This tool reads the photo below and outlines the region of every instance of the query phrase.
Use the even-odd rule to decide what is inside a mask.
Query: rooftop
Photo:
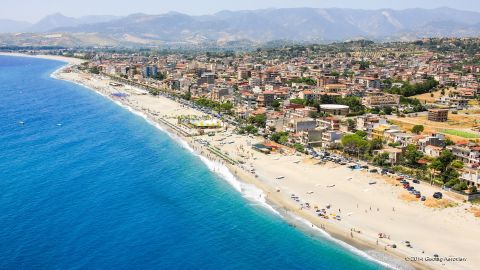
[[[349,106],[337,104],[321,104],[320,107],[322,109],[349,109]]]

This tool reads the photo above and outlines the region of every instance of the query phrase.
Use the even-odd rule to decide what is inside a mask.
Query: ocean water
[[[273,212],[238,192],[232,185],[210,170],[202,160],[163,132],[139,117],[101,96],[78,85],[50,78],[51,73],[63,63],[47,60],[0,56],[0,269],[384,269],[381,265],[319,234],[293,227]]]

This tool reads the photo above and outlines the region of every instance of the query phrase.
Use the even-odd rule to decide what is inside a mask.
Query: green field
[[[472,139],[480,138],[480,135],[479,135],[472,133],[467,132],[458,130],[447,129],[440,131],[445,134],[457,136],[465,138]]]

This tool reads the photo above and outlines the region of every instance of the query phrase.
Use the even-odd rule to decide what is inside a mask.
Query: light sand
[[[351,170],[345,167],[332,164],[316,165],[316,161],[305,161],[305,156],[285,156],[278,154],[266,155],[253,151],[249,145],[262,139],[221,133],[212,137],[204,136],[200,137],[218,147],[222,152],[235,160],[243,161],[244,165],[228,165],[231,171],[244,181],[254,184],[266,193],[269,201],[281,207],[288,212],[305,218],[335,236],[357,246],[367,247],[371,250],[385,251],[394,254],[403,260],[407,256],[431,257],[435,254],[445,257],[451,256],[467,258],[462,262],[408,262],[418,268],[455,269],[476,269],[480,262],[478,251],[480,247],[480,220],[469,211],[470,205],[459,201],[457,206],[444,209],[433,209],[425,206],[419,201],[408,202],[399,198],[404,188],[392,185],[395,181],[365,172]],[[172,125],[177,123],[176,117],[182,115],[202,115],[202,113],[165,98],[139,94],[142,91],[131,87],[113,87],[108,85],[109,79],[82,73],[59,73],[58,78],[83,84],[107,96],[114,92],[122,92],[130,94],[128,98],[116,99],[116,101],[142,112],[155,121]],[[332,206],[327,211],[329,219],[320,218],[315,214],[314,207],[326,208],[326,204]],[[436,189],[422,182],[417,189],[427,196],[431,196]],[[185,138],[196,149],[207,150],[190,138]],[[300,197],[300,203],[291,199],[291,193]],[[334,220],[332,214],[341,215],[341,221]],[[180,126],[182,131],[194,133],[186,127]],[[378,237],[379,232],[387,235],[389,239]],[[407,248],[404,241],[410,241],[412,248]],[[303,207],[307,201],[310,205],[310,209]],[[368,185],[374,179],[378,184]],[[396,249],[391,248],[392,243],[397,245]],[[275,179],[281,175],[284,179]],[[252,167],[256,172],[251,173]]]
[[[69,65],[75,65],[80,64],[84,62],[86,62],[86,60],[81,59],[77,58],[60,56],[52,55],[38,55],[28,54],[16,53],[0,52],[0,55],[7,56],[26,57],[44,59],[60,61],[67,63]]]

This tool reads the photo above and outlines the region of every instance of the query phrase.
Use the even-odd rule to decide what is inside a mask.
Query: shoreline
[[[330,222],[323,222],[317,217],[313,213],[304,211],[298,209],[298,204],[278,194],[275,187],[266,183],[233,165],[211,158],[208,151],[189,137],[184,136],[164,123],[155,119],[155,115],[149,115],[148,108],[146,112],[141,109],[134,108],[127,103],[113,98],[90,86],[64,77],[60,78],[58,75],[66,68],[75,64],[72,62],[64,61],[67,59],[53,59],[49,57],[44,59],[56,60],[68,62],[50,75],[56,79],[68,81],[82,86],[92,91],[105,97],[133,113],[143,118],[150,124],[154,125],[180,144],[180,146],[185,148],[201,158],[204,163],[214,172],[223,178],[247,199],[252,201],[268,204],[261,206],[278,213],[287,223],[297,226],[304,233],[319,233],[329,240],[356,254],[370,261],[373,261],[385,267],[395,268],[397,267],[402,268],[406,265],[411,266],[417,269],[433,269],[441,266],[417,262],[407,262],[401,260],[410,254],[403,253],[399,250],[390,248],[386,250],[375,244],[375,240],[364,234],[355,234],[354,238],[350,231]],[[263,192],[262,202],[255,198],[250,198],[243,193],[242,184],[252,185]],[[240,183],[238,187],[218,171],[219,168],[211,168],[207,162],[214,163],[213,166],[224,166],[232,176]],[[388,254],[388,259],[393,258],[402,263],[402,265],[388,265],[388,262],[384,262],[367,252],[374,251],[379,254]],[[41,56],[31,56],[29,57],[44,58]],[[14,55],[8,54],[10,56],[23,56],[18,54]],[[168,99],[164,97],[158,97],[161,99]],[[206,156],[204,152],[208,153]]]
[[[219,160],[213,159],[208,155],[204,155],[203,151],[198,151],[199,146],[175,130],[163,123],[150,118],[143,112],[139,111],[92,88],[84,84],[66,80],[91,90],[134,114],[141,117],[150,124],[163,132],[172,139],[178,143],[180,147],[188,150],[194,155],[200,158],[207,167],[230,185],[246,199],[255,203],[259,203],[261,207],[270,212],[277,215],[286,222],[300,229],[304,233],[312,232],[318,236],[322,237],[363,258],[387,268],[396,269],[402,269],[389,264],[388,260],[383,261],[367,253],[368,250],[375,250],[377,247],[366,241],[362,241],[358,239],[352,239],[345,235],[346,232],[329,224],[325,225],[311,219],[311,217],[295,210],[297,207],[289,202],[284,200],[280,197],[274,196],[271,189],[253,177],[236,169],[233,165],[226,163],[221,163]],[[247,196],[242,189],[227,179],[228,175],[222,174],[218,172],[217,168],[211,168],[207,162],[214,163],[213,166],[224,166],[240,185],[245,184],[252,185],[263,193],[265,201],[260,203],[258,199]],[[426,265],[412,262],[407,264],[417,269],[426,270],[433,269]],[[401,259],[401,255],[391,252],[387,252],[386,256],[393,256],[388,259]],[[65,80],[57,77],[55,73],[59,72],[66,67],[62,67],[51,75],[54,79]],[[283,215],[279,210],[282,210],[286,212]]]
[[[8,52],[1,52],[0,50],[0,56],[19,57],[33,58],[58,61],[66,63],[66,65],[61,67],[57,70],[54,72],[67,68],[67,67],[75,65],[80,64],[88,61],[78,58],[61,56],[53,55],[37,55],[20,53]]]
[[[357,238],[353,239],[348,237],[348,232],[331,224],[323,224],[315,220],[312,216],[297,210],[297,206],[291,202],[274,195],[273,190],[260,181],[242,171],[238,172],[234,166],[217,160],[209,155],[204,155],[205,148],[200,151],[197,148],[202,146],[195,143],[175,130],[161,122],[151,118],[147,114],[121,102],[87,85],[56,76],[68,66],[63,66],[51,74],[53,78],[70,82],[86,88],[106,98],[125,109],[136,115],[141,117],[150,124],[163,132],[172,139],[178,143],[180,147],[188,150],[194,155],[198,156],[207,167],[235,189],[246,199],[258,204],[258,200],[247,196],[242,190],[225,178],[229,177],[218,172],[217,168],[211,168],[207,162],[213,163],[213,166],[224,166],[240,185],[243,183],[252,185],[263,193],[265,202],[259,204],[263,208],[268,211],[278,214],[284,221],[300,229],[304,233],[311,231],[315,232],[345,249],[367,260],[391,269],[409,269],[408,265],[416,269],[429,270],[433,268],[425,264],[414,262],[403,262],[400,267],[390,264],[392,259],[397,259],[399,263],[404,254],[390,250],[378,250],[377,246],[371,242]],[[390,258],[384,261],[367,253],[367,251],[377,250]],[[284,210],[288,214],[283,214],[277,211],[278,208]]]

